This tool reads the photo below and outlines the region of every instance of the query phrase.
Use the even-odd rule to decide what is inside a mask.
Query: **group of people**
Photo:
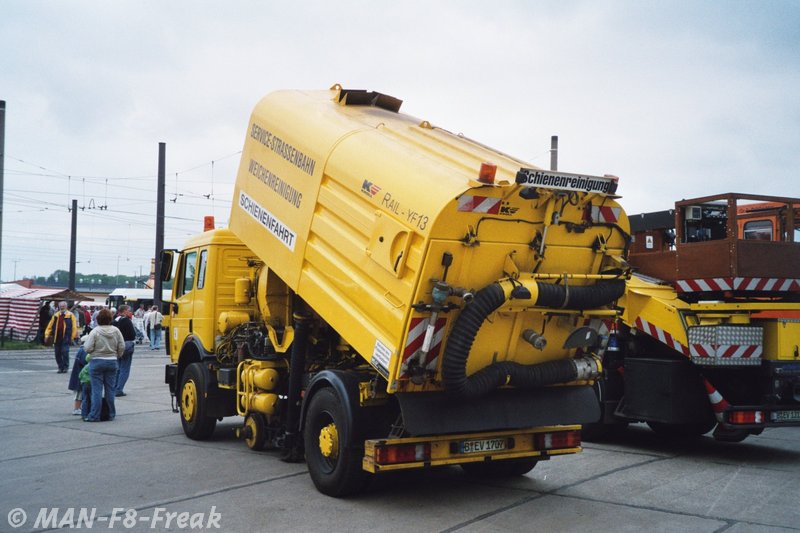
[[[135,320],[139,321],[142,327],[145,331],[147,337],[150,341],[150,346],[151,350],[158,350],[160,347],[162,332],[163,315],[158,311],[158,307],[154,305],[145,311],[144,305],[140,305],[139,309],[133,315]]]
[[[100,421],[103,413],[108,420],[113,420],[116,414],[114,401],[116,397],[125,396],[124,387],[129,377],[137,333],[133,321],[134,315],[128,305],[120,305],[119,310],[104,308],[98,309],[82,329],[78,316],[68,309],[67,303],[63,301],[58,303],[58,309],[51,317],[44,332],[45,344],[53,344],[58,373],[66,373],[69,367],[69,348],[79,337],[79,330],[84,333],[81,338],[82,346],[78,349],[70,378],[69,389],[76,392],[73,414],[80,415],[87,422]],[[151,349],[159,349],[163,316],[154,305],[147,314],[142,313],[142,318],[149,328]],[[103,401],[107,406],[107,413],[103,411]]]

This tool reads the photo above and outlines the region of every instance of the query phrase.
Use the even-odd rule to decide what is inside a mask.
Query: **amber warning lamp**
[[[478,180],[483,183],[490,184],[494,184],[497,168],[496,164],[485,162],[481,164],[481,166]]]
[[[215,229],[215,223],[214,216],[205,216],[204,219],[204,231],[210,231]]]

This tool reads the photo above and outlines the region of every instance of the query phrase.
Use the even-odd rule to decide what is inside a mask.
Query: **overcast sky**
[[[0,99],[7,101],[1,275],[5,281],[69,268],[70,198],[79,200],[78,272],[134,275],[148,270],[154,247],[158,142],[167,143],[167,212],[165,247],[179,247],[188,236],[202,229],[202,216],[214,213],[219,227],[227,223],[235,173],[250,111],[260,97],[278,88],[326,89],[333,84],[380,91],[404,99],[402,111],[547,168],[550,135],[560,137],[559,170],[619,176],[622,202],[629,214],[670,208],[676,199],[732,191],[800,197],[800,2],[780,1],[669,2],[627,1],[358,2],[178,1],[76,1],[4,0],[0,7]]]

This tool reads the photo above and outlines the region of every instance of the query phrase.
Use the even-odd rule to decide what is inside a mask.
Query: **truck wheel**
[[[593,423],[583,424],[581,430],[581,440],[588,442],[600,442],[621,435],[628,427],[628,422],[612,423],[605,423],[599,422],[597,423]]]
[[[335,392],[330,388],[323,388],[316,392],[310,400],[303,432],[306,460],[311,478],[317,489],[324,494],[336,497],[354,494],[363,488],[367,479],[367,473],[362,469],[363,449],[363,442],[357,442],[354,438],[354,428],[349,426],[350,417],[346,416],[343,406]]]
[[[672,424],[650,421],[646,424],[658,435],[665,438],[678,439],[682,439],[698,437],[710,431],[715,426],[716,422],[713,418],[707,421],[696,423],[684,423]]]
[[[717,441],[735,443],[741,442],[751,434],[748,430],[738,429],[729,429],[719,426],[718,425],[713,434],[713,436]]]
[[[467,475],[478,478],[502,478],[517,477],[525,475],[535,467],[537,463],[536,458],[519,458],[495,461],[466,463],[460,465]]]
[[[252,450],[256,451],[263,450],[266,442],[267,423],[265,417],[260,413],[249,413],[246,417],[244,423],[246,435],[244,439],[245,444]]]
[[[192,363],[187,367],[182,376],[180,387],[180,401],[181,421],[185,435],[194,440],[205,440],[213,434],[216,423],[216,418],[206,416],[206,400],[203,392],[206,386],[206,380],[203,368],[200,363]]]

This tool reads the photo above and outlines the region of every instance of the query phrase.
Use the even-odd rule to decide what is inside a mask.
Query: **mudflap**
[[[594,422],[600,418],[600,411],[596,395],[591,386],[566,386],[532,390],[498,389],[488,395],[477,398],[455,399],[443,392],[407,393],[396,394],[401,408],[406,431],[412,436],[433,435],[527,428],[542,426],[580,424]]]

